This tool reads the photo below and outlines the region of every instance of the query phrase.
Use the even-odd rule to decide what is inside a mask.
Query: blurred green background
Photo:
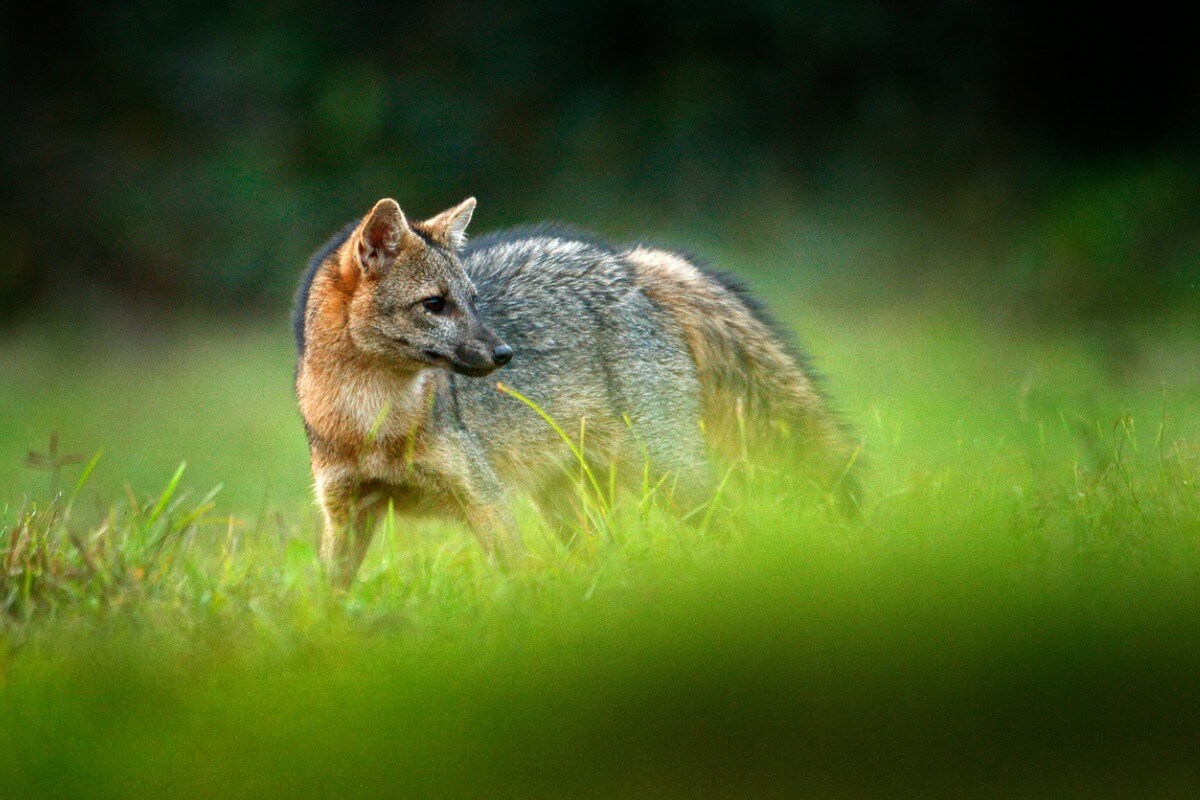
[[[1184,11],[1145,7],[1105,15],[1084,4],[815,2],[657,3],[446,2],[401,8],[367,1],[324,5],[300,0],[275,4],[196,2],[4,4],[0,25],[2,107],[0,162],[0,319],[9,327],[45,310],[133,314],[179,308],[263,318],[286,303],[305,257],[331,232],[387,194],[415,214],[431,214],[473,193],[480,199],[477,230],[543,217],[562,219],[615,236],[661,235],[723,254],[799,255],[780,267],[844,288],[970,290],[1019,322],[1078,322],[1097,327],[1154,314],[1166,304],[1195,305],[1200,244],[1200,61]]]

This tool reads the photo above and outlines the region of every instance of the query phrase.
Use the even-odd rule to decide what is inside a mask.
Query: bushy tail
[[[860,499],[855,466],[858,459],[858,444],[832,409],[801,354],[794,351],[761,306],[734,280],[700,266],[677,253],[638,245],[623,254],[634,267],[645,293],[668,313],[675,327],[690,348],[700,379],[703,423],[711,445],[732,458],[747,457],[752,452],[780,452],[800,456],[827,487],[834,489],[855,509]]]

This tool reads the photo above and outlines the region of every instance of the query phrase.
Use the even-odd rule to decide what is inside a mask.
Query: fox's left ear
[[[390,269],[396,261],[406,235],[410,235],[408,225],[404,215],[396,201],[390,198],[384,198],[379,201],[365,219],[359,232],[354,248],[358,264],[365,275],[378,277]]]
[[[454,250],[462,249],[466,241],[466,228],[472,217],[476,202],[475,197],[470,197],[458,205],[424,222],[422,226],[436,241]]]

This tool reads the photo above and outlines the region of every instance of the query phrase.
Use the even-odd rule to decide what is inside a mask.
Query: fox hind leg
[[[621,400],[627,410],[620,415],[628,431],[621,458],[626,485],[641,494],[650,489],[667,498],[669,506],[679,514],[687,515],[710,500],[714,482],[714,473],[701,423],[700,389],[688,362],[676,363],[673,370],[658,369],[630,376],[622,387]],[[674,353],[670,356],[677,362],[687,358],[684,353]]]
[[[630,441],[624,459],[624,482],[639,498],[649,492],[661,499],[676,513],[687,516],[711,500],[714,483],[714,475],[699,420],[680,415],[671,409],[666,409],[653,419],[630,423]]]

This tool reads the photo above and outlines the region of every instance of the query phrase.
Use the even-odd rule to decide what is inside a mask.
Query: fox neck
[[[344,348],[326,348],[321,358],[306,358],[297,378],[302,411],[309,428],[334,450],[348,454],[399,448],[408,451],[427,428],[438,386],[446,378],[434,367],[398,368],[357,352],[347,338]]]
[[[389,433],[407,435],[418,431],[428,413],[429,391],[433,387],[435,374],[431,368],[412,372],[397,372],[385,369],[351,371],[341,376],[336,389],[344,413],[356,429],[369,438],[373,432],[382,436]]]
[[[394,458],[410,459],[418,452],[428,430],[437,389],[444,378],[433,368],[412,372],[400,372],[351,364],[333,365],[326,362],[305,366],[301,373],[298,387],[302,412],[308,427],[315,455],[320,453],[324,459],[346,460],[382,468]]]

